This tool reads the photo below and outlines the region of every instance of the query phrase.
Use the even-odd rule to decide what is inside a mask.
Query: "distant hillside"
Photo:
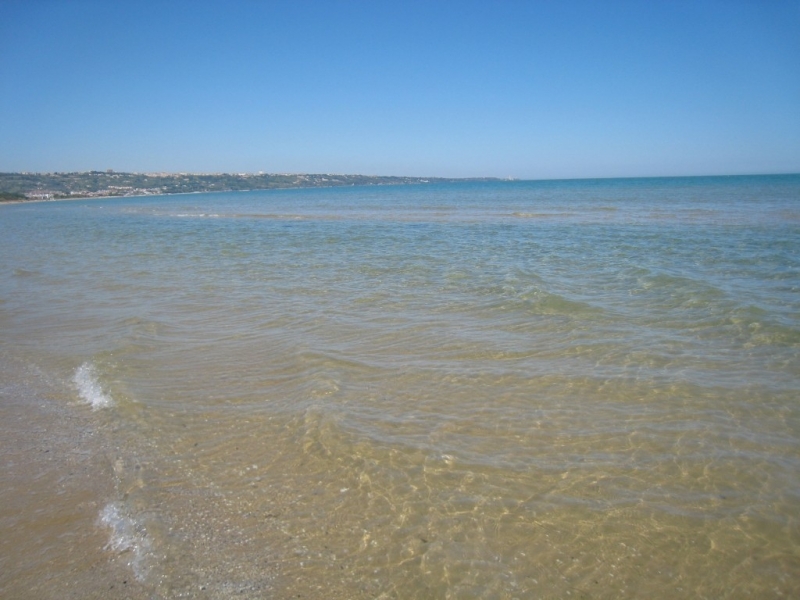
[[[66,173],[0,173],[0,200],[35,200],[88,197],[152,195],[197,192],[345,186],[362,185],[419,184],[436,182],[459,181],[455,179],[382,176],[321,174],[248,174],[128,173],[109,171],[91,171]]]

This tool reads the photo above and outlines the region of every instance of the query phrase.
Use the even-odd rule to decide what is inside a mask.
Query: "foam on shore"
[[[100,513],[100,520],[101,524],[111,529],[110,539],[105,549],[121,554],[129,554],[130,558],[128,564],[132,569],[137,580],[141,582],[146,579],[148,569],[145,564],[145,558],[150,546],[150,542],[145,528],[130,515],[120,503],[108,503]]]
[[[82,399],[92,406],[93,410],[106,407],[113,405],[113,398],[103,390],[101,385],[98,381],[94,365],[89,362],[85,362],[76,371],[73,380]]]

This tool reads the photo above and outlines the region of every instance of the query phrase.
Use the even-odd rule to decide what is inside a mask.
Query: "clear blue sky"
[[[224,2],[0,0],[0,171],[57,171],[90,170],[226,172],[318,172],[434,176],[509,176],[528,179],[594,177],[800,172],[800,0],[624,2],[400,1],[331,2],[228,0]]]

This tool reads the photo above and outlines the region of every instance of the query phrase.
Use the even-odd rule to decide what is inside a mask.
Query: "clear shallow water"
[[[60,401],[90,414],[113,468],[115,493],[100,499],[96,526],[108,532],[107,555],[128,562],[139,584],[156,596],[369,598],[660,597],[777,597],[800,592],[800,176],[488,183],[258,192],[0,206],[0,323],[3,354],[36,367],[63,385]]]

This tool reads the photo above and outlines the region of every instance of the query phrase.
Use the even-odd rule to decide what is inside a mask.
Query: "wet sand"
[[[55,391],[42,386],[30,368],[12,364],[0,359],[0,454],[0,597],[7,599],[24,599],[147,598],[151,595],[136,581],[128,566],[125,554],[116,554],[106,549],[110,534],[98,521],[99,512],[113,492],[112,466],[97,433],[92,430],[87,409],[68,405],[69,398],[58,397]]]
[[[218,502],[209,490],[197,489],[195,494],[172,492],[167,484],[154,509],[180,551],[174,556],[147,556],[167,564],[180,559],[182,573],[165,576],[161,563],[145,577],[137,577],[137,550],[134,546],[116,543],[110,523],[103,521],[103,515],[130,491],[119,479],[122,460],[112,438],[114,430],[104,431],[91,407],[77,403],[70,393],[70,382],[49,380],[42,371],[0,354],[0,598],[11,600],[24,599],[140,599],[190,597],[218,599],[249,598],[366,599],[372,595],[340,589],[336,582],[323,585],[312,575],[283,564],[285,572],[279,575],[281,548],[286,533],[275,531],[273,549],[249,542],[243,533],[254,516]],[[296,507],[289,497],[273,497],[269,502],[274,514],[290,515]],[[237,558],[225,567],[214,562],[220,551]],[[164,536],[166,531],[150,531],[148,526],[144,536]],[[207,523],[228,523],[217,533]]]

